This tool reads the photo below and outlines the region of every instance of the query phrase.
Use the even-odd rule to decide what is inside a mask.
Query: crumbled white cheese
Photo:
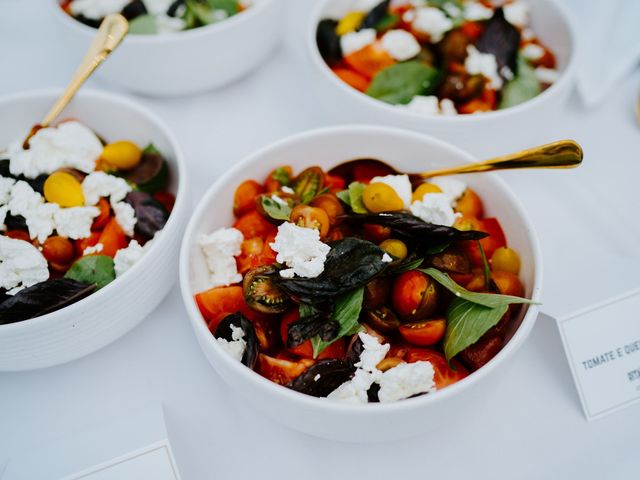
[[[389,254],[385,252],[383,255],[382,260],[382,262],[387,263],[389,263],[393,261],[393,259]]]
[[[545,52],[544,48],[537,44],[533,43],[528,43],[519,51],[525,59],[535,61],[540,59],[544,56]]]
[[[494,10],[476,1],[468,1],[464,6],[464,11],[463,15],[465,20],[474,21],[480,21],[489,19],[493,16]]]
[[[323,272],[325,259],[330,250],[328,245],[320,241],[320,235],[318,229],[301,227],[289,222],[285,222],[278,227],[278,231],[274,242],[269,245],[277,254],[276,261],[291,268],[280,271],[280,275],[286,278],[291,278],[294,274],[306,278],[315,278]]]
[[[232,340],[229,341],[223,338],[216,338],[216,341],[221,348],[229,355],[237,361],[241,361],[246,349],[247,342],[244,339],[244,332],[242,328],[231,324]]]
[[[442,192],[450,197],[451,201],[451,205],[455,207],[457,201],[464,193],[468,186],[463,182],[453,177],[448,177],[437,177],[430,179],[430,183],[434,184],[439,187]]]
[[[425,195],[422,200],[413,202],[410,207],[411,213],[426,222],[436,225],[452,226],[456,220],[456,215],[451,205],[451,199],[448,195],[441,193],[432,193]]]
[[[89,19],[99,20],[109,14],[114,13],[119,13],[132,0],[74,0],[70,5],[71,13],[75,16],[81,15]]]
[[[419,361],[414,363],[402,363],[384,372],[378,382],[380,386],[378,397],[381,403],[396,401],[412,397],[412,396],[425,393],[433,393],[436,389],[434,378],[435,373],[431,363],[427,361]]]
[[[11,193],[14,183],[15,185],[15,180],[11,178],[8,178],[0,176],[0,206],[8,204],[11,198]]]
[[[0,288],[8,290],[8,294],[13,295],[22,289],[44,281],[49,278],[49,273],[47,261],[39,250],[30,243],[23,240],[15,239],[0,235]]]
[[[358,335],[363,344],[363,350],[361,354],[360,359],[355,365],[358,368],[374,374],[379,377],[379,371],[376,366],[383,360],[390,349],[390,344],[381,344],[377,338],[364,332],[360,332]]]
[[[442,9],[446,12],[448,16],[454,19],[458,19],[462,14],[463,13],[461,9],[457,6],[450,2],[446,2],[442,7]]]
[[[75,168],[86,173],[92,172],[103,148],[99,139],[89,128],[76,121],[60,123],[60,126],[41,129],[29,140],[29,150],[23,150],[22,145],[23,139],[15,140],[9,147],[7,152],[10,162],[10,170],[13,175],[21,174],[29,178],[34,178],[41,174],[49,174],[61,168]]]
[[[343,56],[347,56],[368,46],[374,43],[377,35],[375,29],[370,28],[368,29],[363,29],[359,31],[350,32],[345,34],[340,37],[340,42]]]
[[[499,72],[502,77],[508,81],[512,80],[514,78],[514,74],[512,70],[506,65],[505,65],[500,68]]]
[[[157,31],[158,34],[162,34],[173,33],[178,32],[184,30],[186,26],[186,22],[181,18],[164,15],[162,14],[155,16]],[[215,17],[214,18],[215,21],[219,21]],[[226,14],[227,13],[223,11]]]
[[[541,82],[547,84],[553,84],[558,80],[559,76],[559,72],[556,70],[543,67],[537,67],[534,72],[537,79]]]
[[[44,202],[43,197],[37,192],[25,181],[17,181],[12,187],[8,204],[10,213],[15,216],[20,215],[26,218],[29,214],[32,211]]]
[[[45,204],[43,197],[30,186],[27,182],[21,181],[17,181],[12,187],[10,195],[10,199],[7,205],[10,213],[15,216],[20,215],[24,217],[29,231],[30,238],[43,242],[52,233],[56,226],[55,225],[54,215],[59,209],[58,204]]]
[[[114,257],[114,267],[117,278],[130,269],[134,264],[138,262],[143,255],[146,247],[151,242],[148,242],[143,248],[134,238],[126,248],[121,249],[117,251]]]
[[[137,222],[134,208],[129,204],[125,202],[115,202],[112,206],[115,215],[115,219],[126,235],[133,237],[134,233],[135,226]]]
[[[152,15],[161,15],[166,13],[175,0],[143,0],[144,5],[148,13]]]
[[[423,33],[428,34],[432,42],[436,43],[443,39],[445,33],[453,28],[453,21],[440,9],[433,7],[424,7],[416,9],[415,13],[415,17],[412,22],[412,27],[417,31]]]
[[[83,256],[100,253],[103,250],[104,246],[102,243],[98,243],[93,246],[86,247],[83,252]]]
[[[407,104],[405,108],[419,115],[457,115],[457,111],[453,102],[449,99],[445,98],[439,101],[437,97],[432,95],[428,96],[417,95]]]
[[[4,225],[5,219],[6,221],[6,216],[8,212],[8,207],[9,206],[5,205],[4,206],[0,206],[0,231],[2,231],[6,230],[6,225]]]
[[[54,212],[54,217],[55,227],[59,235],[73,239],[82,239],[91,236],[91,227],[94,218],[100,214],[100,210],[96,207],[90,206],[85,207],[79,207],[61,208]]]
[[[508,3],[503,6],[503,10],[505,18],[507,21],[516,26],[522,28],[528,23],[529,9],[528,5],[524,1],[515,0],[514,2]]]
[[[381,47],[388,52],[391,57],[398,61],[405,61],[414,57],[420,53],[421,47],[417,40],[410,32],[400,29],[387,31],[381,38]]]
[[[210,274],[209,283],[210,288],[229,285],[240,282],[243,276],[238,272],[235,257],[241,253],[241,245],[244,239],[242,233],[238,230],[234,228],[221,228],[207,235],[203,234],[198,238],[198,243],[205,257]]]
[[[355,404],[368,402],[368,397],[367,392],[373,384],[375,380],[374,375],[361,369],[357,369],[352,379],[342,384],[325,398],[330,400],[347,403],[353,403]]]
[[[497,90],[501,88],[503,84],[503,81],[498,72],[498,64],[494,55],[489,53],[483,53],[478,51],[476,47],[472,45],[467,45],[467,56],[465,60],[465,68],[468,73],[472,74],[481,74],[490,81],[490,88]]]
[[[283,199],[277,195],[276,194],[272,194],[274,195],[271,195],[272,200],[273,200],[277,203],[283,206],[288,206],[288,203]]]
[[[370,182],[371,184],[378,183],[383,183],[394,189],[406,208],[410,205],[412,197],[412,187],[408,175],[404,174],[402,175],[389,175],[381,177],[380,176],[372,178]]]
[[[281,189],[283,193],[289,194],[291,195],[295,194],[295,193],[294,189],[288,186],[283,186]]]
[[[132,191],[132,187],[122,178],[99,171],[90,174],[82,181],[82,189],[85,200],[85,205],[91,206],[97,204],[102,196],[110,199],[112,205],[123,200],[128,193]]]

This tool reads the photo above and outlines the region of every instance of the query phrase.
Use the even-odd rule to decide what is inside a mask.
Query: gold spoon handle
[[[121,14],[110,14],[104,19],[99,28],[97,35],[86,54],[67,87],[40,124],[43,128],[49,126],[58,116],[64,109],[82,85],[90,76],[104,61],[125,37],[128,31],[128,22]]]
[[[476,163],[421,173],[421,177],[428,178],[445,175],[525,168],[575,168],[581,164],[583,157],[583,151],[579,144],[572,140],[562,140],[514,153]]]

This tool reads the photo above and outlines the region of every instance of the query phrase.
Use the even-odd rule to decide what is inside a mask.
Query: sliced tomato
[[[233,227],[241,231],[244,237],[244,238],[261,237],[265,237],[278,229],[275,226],[269,222],[259,213],[255,209],[241,216],[233,225]]]
[[[443,338],[446,331],[447,325],[446,319],[442,318],[436,318],[438,319],[433,319],[403,324],[399,328],[400,335],[408,342],[414,345],[423,346],[431,346],[439,342]]]
[[[270,380],[281,385],[285,385],[292,381],[307,370],[311,366],[316,362],[305,358],[297,360],[281,358],[275,358],[261,353],[258,358],[257,369],[258,373]]]
[[[217,287],[199,293],[195,295],[195,299],[201,313],[207,322],[210,330],[214,333],[220,321],[228,315],[248,309],[245,302],[242,287],[238,286],[229,286],[227,287]]]
[[[412,270],[403,273],[397,276],[392,287],[391,298],[394,311],[402,318],[406,320],[418,321],[427,318],[432,315],[438,305],[439,295],[436,282],[427,275],[417,270]]]
[[[395,64],[396,62],[387,51],[383,48],[378,41],[348,55],[344,59],[345,63],[356,72],[368,79],[372,79],[375,75],[384,69]]]
[[[453,359],[450,366],[444,355],[437,351],[432,349],[422,348],[410,348],[405,356],[405,360],[409,363],[414,363],[420,361],[427,361],[431,363],[435,371],[434,379],[437,389],[441,389],[453,384],[469,375],[467,371],[458,360]]]
[[[114,257],[117,251],[121,249],[126,248],[129,242],[123,230],[117,222],[115,218],[111,218],[106,225],[100,234],[99,239],[97,243],[101,243],[104,246],[99,254]]]
[[[103,229],[109,221],[111,213],[111,209],[108,201],[104,198],[100,198],[97,206],[101,212],[93,221],[91,228],[92,231],[99,231]]]
[[[339,78],[350,86],[357,90],[361,92],[365,92],[369,86],[370,82],[370,79],[363,75],[353,70],[348,68],[338,67],[334,67],[332,70]]]
[[[280,326],[280,335],[283,343],[289,352],[304,358],[313,359],[313,348],[311,340],[307,340],[301,344],[295,347],[287,348],[286,344],[288,336],[288,329],[289,325],[299,319],[299,313],[297,308],[286,313],[283,317]],[[345,350],[344,339],[339,339],[331,344],[318,355],[317,359],[336,358],[342,358],[345,354]]]

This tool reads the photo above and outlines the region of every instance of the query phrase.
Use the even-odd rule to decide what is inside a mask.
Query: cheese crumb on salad
[[[418,55],[421,51],[421,47],[414,36],[405,30],[399,29],[386,32],[381,39],[381,46],[389,53],[391,57],[398,61],[406,61]]]
[[[493,10],[480,3],[476,1],[469,1],[464,6],[464,10],[463,15],[465,20],[474,21],[479,21],[486,20],[490,19],[493,15]]]
[[[0,288],[6,289],[8,295],[13,295],[25,288],[47,280],[49,276],[48,264],[47,261],[39,250],[29,242],[0,235]]]
[[[350,32],[342,36],[340,40],[342,52],[346,56],[362,49],[374,43],[376,39],[376,30],[371,28],[365,29],[355,32]]]
[[[491,89],[498,90],[503,86],[503,81],[499,74],[497,61],[495,56],[490,53],[482,53],[474,45],[467,45],[467,55],[464,66],[469,74],[480,74],[489,80]]]
[[[504,14],[506,20],[517,27],[524,27],[528,23],[529,9],[528,5],[524,2],[517,0],[503,6],[503,10]]]
[[[117,202],[112,204],[112,206],[115,216],[117,222],[123,230],[128,236],[133,237],[135,228],[137,221],[134,208],[130,204],[123,202]]]
[[[433,95],[424,96],[422,95],[416,95],[404,108],[421,115],[457,115],[457,111],[454,102],[447,98],[440,99],[439,101],[437,96]]]
[[[317,229],[301,227],[289,222],[279,225],[275,241],[269,245],[277,254],[276,261],[289,267],[280,271],[280,275],[285,278],[291,278],[295,275],[305,278],[314,278],[320,275],[324,270],[324,263],[330,250],[329,246],[320,240],[320,234]]]
[[[112,205],[123,200],[128,193],[132,191],[132,187],[124,179],[99,171],[90,174],[82,181],[82,189],[85,200],[85,205],[96,205],[102,196],[110,199]]]
[[[241,245],[244,239],[243,234],[238,230],[234,228],[221,228],[209,234],[202,234],[199,238],[198,243],[205,257],[210,274],[209,279],[209,284],[210,288],[221,286],[227,286],[242,281],[242,275],[238,273],[235,257],[241,253]]]
[[[134,238],[126,248],[121,249],[117,251],[114,257],[114,268],[117,278],[123,274],[128,270],[136,263],[140,260],[144,253],[146,248],[152,241],[147,242],[143,247]],[[101,251],[102,247],[98,250]]]
[[[94,218],[100,214],[100,210],[97,207],[89,206],[87,207],[81,207],[59,208],[54,214],[54,219],[57,231],[59,235],[73,239],[82,239],[91,236],[91,228]]]
[[[379,381],[380,388],[378,394],[378,398],[381,403],[392,402],[408,398],[419,394],[436,392],[434,377],[435,373],[432,364],[427,361],[419,361],[414,363],[402,363],[390,369],[383,373]]]
[[[243,329],[234,325],[230,325],[232,333],[232,340],[230,341],[220,337],[216,338],[216,341],[223,350],[234,359],[238,361],[241,361],[246,349],[247,343],[244,337],[245,335]]]
[[[431,193],[424,196],[422,200],[415,201],[411,204],[410,209],[411,213],[424,221],[435,225],[452,226],[456,220],[456,215],[451,205],[451,198],[447,195],[443,193]]]
[[[436,178],[430,179],[430,183],[432,183],[440,188],[444,194],[449,196],[451,199],[451,204],[454,208],[457,202],[462,196],[467,188],[467,185],[463,182],[453,177],[434,177]]]
[[[415,17],[412,21],[412,25],[415,30],[419,32],[428,34],[432,42],[439,42],[443,38],[445,33],[453,28],[453,21],[440,9],[433,7],[423,7],[415,10]]]
[[[382,183],[392,187],[403,202],[404,206],[407,207],[411,204],[412,194],[412,188],[411,183],[407,174],[401,175],[390,175],[373,177],[370,182],[371,184],[378,183]]]

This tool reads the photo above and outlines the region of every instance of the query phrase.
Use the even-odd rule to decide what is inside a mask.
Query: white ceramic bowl
[[[502,151],[521,148],[526,145],[530,146],[532,133],[539,135],[546,124],[562,110],[572,89],[576,66],[576,41],[570,19],[562,8],[553,0],[525,0],[530,6],[531,27],[541,40],[553,50],[557,57],[560,77],[551,87],[534,98],[524,103],[504,110],[468,115],[446,116],[430,116],[417,114],[401,107],[394,106],[372,98],[352,88],[334,74],[320,55],[316,40],[317,24],[324,18],[339,18],[356,0],[319,0],[309,19],[306,42],[310,66],[308,74],[317,94],[317,103],[332,119],[344,122],[367,122],[408,128],[433,135],[479,153],[493,152],[486,146],[498,144]]]
[[[257,66],[272,52],[280,37],[284,17],[280,0],[255,0],[255,4],[243,12],[216,24],[176,33],[160,35],[128,35],[111,57],[98,69],[96,74],[107,81],[144,95],[161,96],[186,95],[222,86],[246,74]],[[46,0],[62,29],[64,37],[70,44],[88,47],[97,30],[83,24],[64,12],[59,6],[58,0]]]
[[[316,130],[283,140],[246,158],[223,176],[208,190],[191,219],[182,244],[180,258],[180,281],[183,298],[198,341],[209,362],[234,390],[275,420],[297,430],[317,436],[344,441],[377,441],[401,438],[436,428],[439,422],[453,421],[456,409],[479,409],[482,402],[469,402],[464,396],[475,386],[490,384],[494,370],[504,367],[529,334],[537,316],[537,308],[533,306],[523,310],[519,319],[520,325],[500,353],[485,366],[460,382],[433,394],[388,404],[347,405],[305,395],[272,383],[233,359],[219,347],[202,317],[194,300],[194,294],[206,288],[206,265],[197,243],[198,235],[233,224],[232,206],[234,190],[239,183],[248,178],[263,180],[272,169],[282,165],[292,165],[297,172],[313,164],[328,169],[344,161],[360,157],[379,158],[404,171],[450,166],[475,161],[472,156],[455,147],[425,135],[385,127],[351,126]],[[488,214],[500,218],[510,245],[520,253],[522,260],[522,277],[528,298],[539,299],[541,284],[541,254],[534,229],[516,197],[500,178],[491,173],[463,178],[482,196]]]
[[[0,326],[0,371],[28,370],[61,364],[96,351],[122,336],[143,320],[161,301],[175,282],[179,244],[186,223],[188,203],[184,162],[182,153],[174,137],[165,125],[147,110],[123,97],[84,89],[76,96],[60,118],[76,118],[108,140],[128,139],[142,145],[152,142],[168,158],[171,174],[170,191],[176,195],[175,206],[165,227],[141,259],[121,277],[97,292],[78,302],[57,311],[26,321]],[[43,117],[61,92],[57,90],[28,92],[0,98],[0,145],[4,146],[28,132],[33,124]]]

